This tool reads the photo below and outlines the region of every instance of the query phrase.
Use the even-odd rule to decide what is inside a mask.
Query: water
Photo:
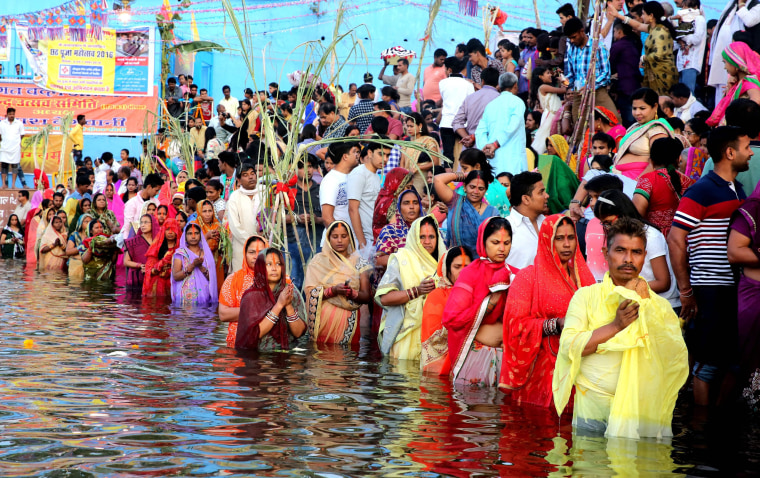
[[[250,476],[391,477],[540,476],[663,476],[669,474],[712,477],[756,474],[760,469],[757,424],[741,416],[719,417],[706,422],[695,417],[684,399],[677,410],[673,446],[644,441],[572,438],[569,415],[559,420],[550,410],[510,405],[487,390],[455,391],[447,381],[421,377],[416,365],[392,365],[383,360],[375,347],[365,346],[355,351],[331,348],[288,354],[237,354],[224,346],[226,326],[219,324],[213,310],[185,309],[125,296],[120,289],[68,283],[68,279],[24,270],[20,263],[1,263],[0,304],[4,326],[0,332],[0,476]]]

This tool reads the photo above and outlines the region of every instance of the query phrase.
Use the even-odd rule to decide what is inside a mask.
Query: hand
[[[632,322],[638,318],[639,304],[628,299],[625,299],[618,307],[613,323],[618,330],[621,331],[628,327]]]
[[[299,216],[302,224],[306,225],[309,224],[309,223],[311,219],[311,215],[307,213],[305,213]]]
[[[482,149],[482,150],[486,157],[490,159],[494,157],[495,153],[493,149],[493,145],[491,144],[486,144]]]
[[[473,146],[475,142],[472,136],[467,136],[461,139],[461,144],[466,147],[469,148]]]
[[[202,256],[200,257],[198,257],[193,260],[192,263],[193,268],[199,267],[202,265],[204,260]]]
[[[606,15],[608,19],[619,18],[619,16],[623,16],[616,10],[615,9],[611,3],[608,3],[606,11]]]
[[[434,204],[434,207],[438,208],[439,212],[444,215],[448,215],[448,209],[447,205],[442,202],[439,201]]]
[[[145,266],[146,268],[145,264],[139,264],[139,268],[142,273],[145,273]]]
[[[576,221],[584,217],[584,212],[580,204],[576,203],[571,203],[570,206],[569,210],[571,214],[572,220]]]
[[[294,287],[292,284],[288,284],[282,292],[278,298],[277,303],[279,305],[283,308],[287,306],[292,303],[293,293]]]
[[[564,329],[565,319],[566,318],[557,318],[557,323],[558,327],[560,330]]]
[[[418,288],[420,295],[426,295],[433,291],[435,288],[435,283],[432,278],[428,278],[424,280],[419,284]]]
[[[348,297],[352,297],[352,288],[344,283],[342,283],[332,287],[332,290],[335,295],[342,295]]]
[[[693,295],[689,297],[684,297],[683,294],[680,298],[681,302],[681,307],[680,318],[684,320],[687,324],[690,320],[694,319],[697,313],[698,309],[695,297]]]

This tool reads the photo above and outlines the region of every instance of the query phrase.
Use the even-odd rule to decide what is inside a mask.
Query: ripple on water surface
[[[0,331],[0,476],[84,477],[89,476],[200,476],[355,477],[370,476],[427,477],[571,475],[613,475],[623,469],[654,475],[688,473],[694,476],[721,476],[721,465],[735,471],[754,471],[746,457],[754,454],[741,446],[759,434],[743,430],[734,437],[721,435],[732,448],[732,460],[723,457],[724,446],[677,423],[674,445],[571,437],[568,416],[559,421],[550,410],[507,405],[500,394],[485,390],[454,391],[447,380],[419,376],[418,364],[391,364],[382,360],[376,348],[365,344],[356,350],[328,348],[296,354],[237,354],[224,346],[226,329],[210,309],[175,308],[163,302],[141,300],[109,286],[69,284],[67,279],[24,270],[19,264],[3,263],[0,302],[5,325]],[[679,408],[676,419],[686,424],[691,412]]]

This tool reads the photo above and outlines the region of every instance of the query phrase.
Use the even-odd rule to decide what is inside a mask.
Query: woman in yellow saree
[[[370,275],[373,267],[356,252],[356,244],[350,227],[343,221],[335,221],[327,229],[324,249],[310,260],[304,280],[304,291],[307,301],[308,325],[310,338],[318,343],[333,343],[343,345],[353,345],[359,343],[359,309],[362,304],[370,302]]]
[[[40,250],[39,271],[63,271],[68,258],[65,253],[65,248],[67,243],[66,232],[64,221],[60,216],[53,216],[50,223],[46,228],[40,243]]]
[[[230,242],[225,229],[222,226],[214,210],[213,203],[207,199],[203,199],[197,203],[197,219],[192,221],[199,225],[208,245],[214,256],[214,260],[216,267],[217,289],[219,292],[224,284],[225,276],[224,265],[226,258],[223,245]]]
[[[428,154],[416,149],[405,146],[402,150],[402,155],[400,166],[414,174],[413,184],[418,193],[423,196],[426,194],[428,187],[426,180],[427,171],[432,169],[434,165],[440,165],[440,158],[428,156]],[[411,141],[437,154],[440,150],[438,142],[435,138],[431,136],[426,123],[420,114],[413,112],[407,116],[405,126]]]

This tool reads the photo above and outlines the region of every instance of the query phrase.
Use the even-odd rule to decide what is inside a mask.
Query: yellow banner
[[[47,84],[50,89],[61,91],[74,91],[85,94],[104,94],[109,95],[114,93],[115,61],[116,37],[113,29],[104,29],[102,41],[90,38],[87,42],[75,42],[67,39],[40,41],[40,49],[44,52],[47,46],[48,75]]]
[[[59,160],[61,159],[62,135],[50,135],[48,138],[47,155],[44,161],[44,172],[48,174],[53,174],[58,172],[59,168]],[[27,136],[22,140],[21,159],[21,165],[24,172],[31,173],[34,171],[35,167],[31,137]],[[42,166],[45,146],[43,142],[40,142],[37,147],[37,157],[38,167]],[[72,141],[67,141],[66,152],[63,159],[70,160]]]

